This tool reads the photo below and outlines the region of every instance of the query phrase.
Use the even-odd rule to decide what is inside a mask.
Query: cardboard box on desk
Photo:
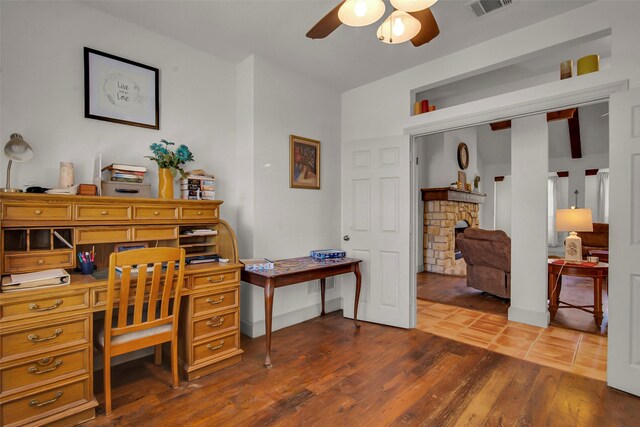
[[[139,198],[151,198],[150,184],[146,183],[135,183],[112,181],[102,181],[101,185],[102,191],[102,196]]]

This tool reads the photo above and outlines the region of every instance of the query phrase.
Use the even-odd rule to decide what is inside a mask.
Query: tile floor
[[[503,354],[599,380],[606,381],[607,347],[607,338],[586,333],[555,327],[542,328],[510,321],[503,316],[483,313],[479,311],[447,305],[418,299],[418,329],[440,336],[483,348]]]

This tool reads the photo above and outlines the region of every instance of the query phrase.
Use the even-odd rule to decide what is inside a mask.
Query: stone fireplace
[[[464,230],[464,222],[470,227],[479,227],[478,217],[480,204],[484,202],[486,195],[479,193],[474,193],[446,188],[429,188],[421,190],[424,203],[423,250],[424,265],[426,271],[448,275],[466,275],[466,264],[457,250],[455,243],[456,233]]]

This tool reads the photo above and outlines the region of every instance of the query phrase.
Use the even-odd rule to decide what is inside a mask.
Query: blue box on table
[[[315,259],[319,260],[330,259],[344,258],[346,256],[346,252],[341,250],[331,249],[326,249],[322,250],[313,250],[310,252],[310,256]]]

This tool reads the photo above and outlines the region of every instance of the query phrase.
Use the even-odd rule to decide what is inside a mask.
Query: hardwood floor
[[[150,357],[113,368],[113,414],[107,418],[103,415],[85,425],[186,426],[295,426],[464,425],[635,426],[640,416],[640,399],[607,387],[605,383],[528,362],[416,330],[406,330],[366,323],[356,330],[352,322],[336,312],[273,333],[273,370],[264,369],[264,337],[253,339],[241,337],[245,356],[242,363],[189,383],[183,381],[177,390],[170,389],[170,370],[154,366]],[[96,391],[101,389],[100,372],[96,372]]]
[[[509,306],[508,301],[466,286],[466,278],[458,276],[447,276],[439,274],[425,272],[417,274],[417,295],[419,299],[500,315],[506,317]],[[593,314],[570,308],[560,308],[552,325],[595,334],[606,335],[608,326],[608,292],[603,289],[603,308],[605,315],[600,329],[595,325]],[[561,299],[576,305],[584,305],[593,304],[593,284],[591,279],[565,276],[563,280]]]

